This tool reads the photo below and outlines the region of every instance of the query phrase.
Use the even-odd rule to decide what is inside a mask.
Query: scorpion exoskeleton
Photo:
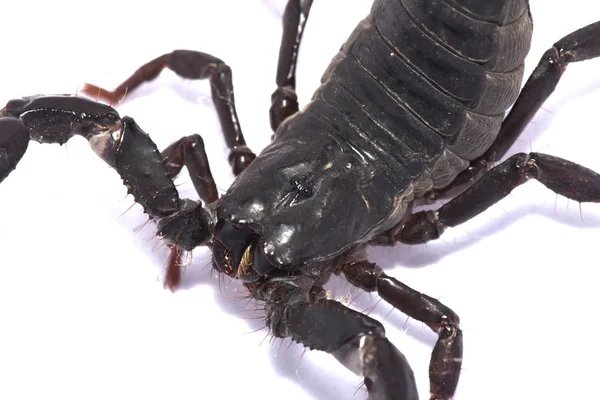
[[[167,67],[185,79],[208,79],[236,179],[224,196],[219,196],[200,134],[185,136],[160,152],[150,137],[131,117],[121,115],[111,106],[77,95],[31,96],[9,101],[0,112],[0,182],[6,178],[25,154],[29,141],[64,144],[76,134],[86,138],[97,155],[118,172],[128,190],[156,224],[157,234],[171,249],[164,285],[174,290],[180,282],[183,254],[203,245],[212,249],[212,265],[216,271],[242,282],[250,297],[264,304],[266,324],[274,337],[291,339],[311,349],[325,350],[350,370],[363,377],[370,400],[417,400],[418,396],[413,371],[403,354],[387,339],[382,323],[329,298],[324,286],[332,275],[340,275],[357,288],[377,294],[385,301],[438,334],[429,369],[431,399],[450,399],[457,389],[463,356],[463,339],[458,315],[439,301],[386,274],[381,267],[367,259],[367,247],[423,243],[439,238],[447,228],[456,226],[481,213],[530,179],[537,180],[558,194],[579,202],[600,202],[600,174],[567,160],[539,152],[517,153],[504,160],[504,156],[559,81],[568,64],[600,56],[600,23],[594,23],[559,39],[545,54],[521,91],[525,57],[529,50],[533,26],[527,0],[375,0],[369,15],[361,21],[329,65],[310,103],[299,111],[295,72],[299,46],[313,0],[289,0],[284,15],[284,28],[270,115],[273,140],[258,156],[246,145],[235,106],[231,68],[217,56],[193,50],[175,50],[146,63],[113,91],[89,84],[80,91],[111,104],[120,102],[142,84],[155,78]],[[186,167],[201,202],[181,198],[172,180]],[[414,209],[441,199],[451,199],[435,210]]]

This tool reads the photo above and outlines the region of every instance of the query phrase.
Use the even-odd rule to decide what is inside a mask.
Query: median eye
[[[292,178],[290,181],[290,186],[291,186],[295,189],[296,193],[301,195],[305,197],[309,197],[312,196],[313,192],[312,188],[307,183],[302,180],[298,178]]]

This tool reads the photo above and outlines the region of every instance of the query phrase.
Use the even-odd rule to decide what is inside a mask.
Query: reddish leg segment
[[[92,97],[96,96],[112,104],[123,99],[129,93],[143,83],[155,79],[164,68],[168,68],[184,78],[191,79],[209,79],[211,84],[212,98],[218,114],[226,143],[231,151],[229,158],[230,163],[236,176],[255,159],[255,155],[247,146],[241,130],[235,106],[231,68],[220,59],[209,54],[195,51],[183,50],[176,50],[171,53],[165,54],[147,63],[135,71],[133,75],[112,91],[107,90],[91,84],[87,84],[83,87],[82,92]]]
[[[409,316],[425,324],[438,334],[438,340],[432,352],[429,371],[431,400],[447,400],[452,398],[457,386],[461,370],[463,349],[463,339],[459,318],[452,310],[437,300],[415,290],[407,286],[396,279],[387,275],[375,264],[365,260],[346,264],[340,270],[351,284],[369,292],[377,291],[381,298]]]

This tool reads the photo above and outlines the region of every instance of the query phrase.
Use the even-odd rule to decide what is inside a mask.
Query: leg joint
[[[342,271],[347,281],[353,285],[367,291],[372,292],[377,290],[377,282],[379,278],[383,273],[380,267],[378,267],[375,263],[371,263],[366,260],[349,263],[344,265]]]

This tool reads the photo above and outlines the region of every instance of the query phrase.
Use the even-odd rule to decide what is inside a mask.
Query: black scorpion
[[[215,103],[231,153],[230,161],[238,178],[224,197],[218,198],[199,135],[180,139],[161,153],[131,118],[119,116],[114,109],[77,96],[38,96],[10,101],[2,111],[0,125],[0,179],[5,179],[23,155],[30,140],[48,143],[65,143],[74,133],[86,137],[99,156],[116,169],[139,204],[157,223],[159,236],[172,246],[172,258],[166,284],[176,287],[180,272],[179,252],[201,245],[212,246],[215,269],[243,281],[252,296],[266,304],[268,326],[276,337],[290,337],[306,346],[330,352],[348,368],[363,376],[371,399],[417,399],[412,371],[399,351],[385,338],[381,324],[326,297],[322,286],[332,274],[341,274],[353,284],[367,291],[374,291],[397,308],[432,328],[440,337],[433,351],[430,372],[432,398],[450,399],[457,385],[462,357],[462,336],[457,315],[438,301],[409,288],[366,260],[364,253],[367,244],[422,243],[439,237],[446,227],[453,227],[482,212],[527,179],[536,179],[561,195],[580,202],[600,200],[600,175],[571,162],[540,153],[516,154],[493,168],[555,86],[568,63],[598,56],[600,27],[595,23],[560,40],[546,53],[506,120],[503,113],[518,97],[524,58],[528,51],[532,25],[526,1],[477,2],[473,1],[375,1],[371,15],[360,24],[322,77],[324,81],[308,107],[299,113],[294,90],[296,51],[312,1],[291,1],[286,9],[284,34],[271,115],[275,141],[257,157],[246,147],[235,113],[230,69],[220,60],[202,52],[176,51],[151,61],[112,93],[90,85],[83,91],[113,101],[167,67],[189,79],[211,79]],[[205,206],[179,197],[171,181],[185,165]],[[436,211],[411,212],[413,206],[450,196],[454,199]],[[316,232],[332,232],[327,240]]]

